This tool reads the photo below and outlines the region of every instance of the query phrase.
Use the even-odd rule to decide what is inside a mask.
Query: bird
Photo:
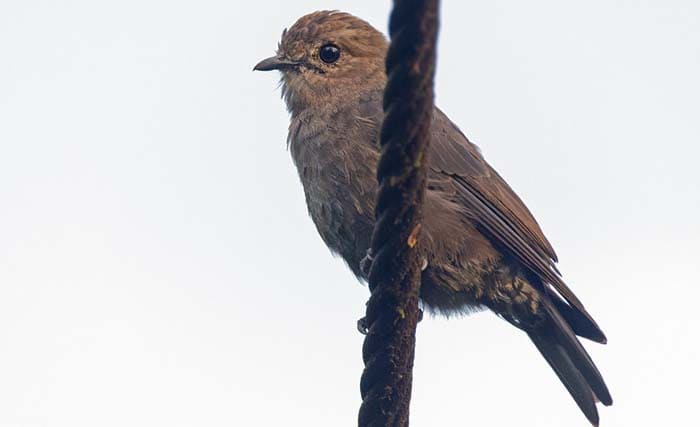
[[[582,303],[565,283],[556,267],[557,255],[530,211],[500,175],[487,163],[478,147],[438,108],[434,107],[431,124],[421,236],[417,249],[423,260],[420,287],[421,306],[433,314],[449,316],[487,309],[526,333],[559,378],[589,421],[596,426],[600,423],[596,402],[612,405],[612,398],[601,374],[577,337],[605,344],[606,336]],[[333,253],[343,258],[353,273],[362,281],[367,281],[366,263],[375,219],[374,215],[377,190],[376,170],[380,152],[379,138],[383,119],[382,99],[386,83],[385,60],[389,43],[386,37],[364,20],[341,11],[318,11],[303,16],[282,33],[275,55],[256,64],[254,71],[279,70],[282,97],[290,114],[287,145],[302,184],[308,212],[322,239]]]

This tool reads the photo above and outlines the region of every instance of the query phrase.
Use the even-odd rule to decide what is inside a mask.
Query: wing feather
[[[431,173],[444,177],[448,176],[452,179],[457,195],[468,210],[472,211],[473,219],[487,236],[506,249],[526,268],[541,279],[545,286],[550,286],[574,308],[595,324],[581,302],[563,281],[555,265],[557,258],[552,247],[534,218],[522,201],[501,177],[486,162],[476,146],[470,142],[466,137],[437,107],[434,112],[431,147],[429,158]]]

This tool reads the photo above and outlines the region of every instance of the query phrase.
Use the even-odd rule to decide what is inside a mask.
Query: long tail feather
[[[599,420],[595,402],[599,401],[607,406],[612,405],[612,398],[599,371],[575,335],[569,324],[550,301],[543,301],[548,317],[542,326],[525,331],[553,369],[591,423],[597,427]]]
[[[583,376],[576,368],[564,349],[559,345],[551,342],[541,336],[530,333],[529,335],[533,342],[555,372],[576,402],[579,407],[588,419],[594,426],[598,426],[599,422],[599,417],[595,402],[595,397],[591,389]]]

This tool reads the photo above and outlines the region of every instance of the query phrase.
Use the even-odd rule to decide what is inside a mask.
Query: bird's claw
[[[372,255],[372,251],[370,247],[366,253],[365,257],[360,261],[360,270],[365,277],[368,277],[374,259]]]
[[[357,328],[359,332],[363,335],[367,335],[369,332],[369,326],[367,323],[366,317],[361,317],[357,322]],[[417,324],[423,320],[424,314],[423,310],[419,308],[418,309],[417,320]]]
[[[361,317],[357,322],[357,328],[359,332],[363,335],[367,335],[369,331],[369,328],[367,324],[366,317]]]

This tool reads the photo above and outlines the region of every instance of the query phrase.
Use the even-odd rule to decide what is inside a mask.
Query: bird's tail
[[[607,406],[612,405],[612,399],[601,375],[592,360],[574,334],[572,329],[553,304],[548,300],[543,302],[548,315],[544,323],[540,326],[526,331],[533,342],[563,383],[587,418],[594,426],[598,426],[599,418],[596,406],[596,400]]]

